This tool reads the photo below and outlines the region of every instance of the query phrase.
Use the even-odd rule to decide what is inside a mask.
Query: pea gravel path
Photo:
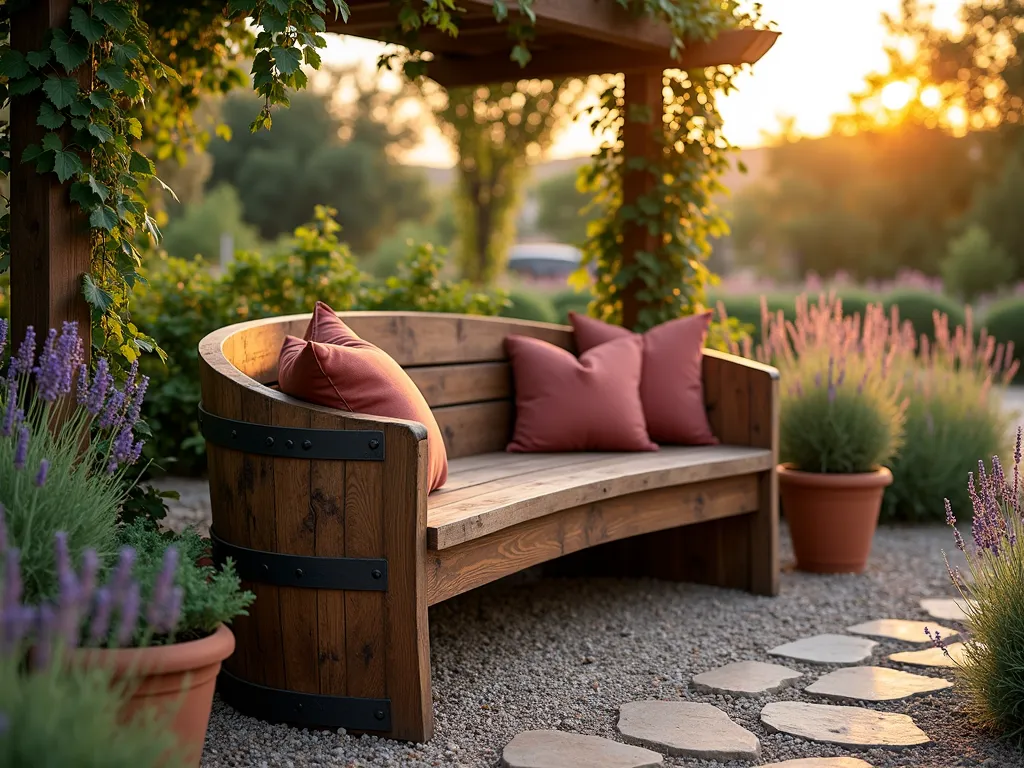
[[[622,702],[653,699],[711,702],[761,739],[763,763],[812,756],[857,756],[878,768],[1024,767],[1023,754],[970,726],[955,688],[907,700],[873,704],[872,709],[909,714],[934,742],[903,751],[852,750],[769,733],[759,721],[759,712],[768,701],[815,701],[801,689],[836,667],[786,660],[786,665],[807,675],[796,686],[763,696],[736,697],[696,692],[688,683],[694,675],[737,660],[777,661],[766,652],[779,644],[820,633],[842,633],[850,624],[885,617],[928,620],[918,600],[951,594],[940,551],[951,544],[948,528],[936,526],[879,530],[868,572],[861,576],[819,576],[785,571],[780,596],[773,599],[702,586],[644,581],[546,579],[531,571],[477,590],[430,609],[436,733],[429,745],[414,745],[324,731],[316,732],[270,725],[239,715],[216,700],[201,768],[232,768],[332,766],[359,768],[447,766],[467,768],[496,768],[502,749],[517,733],[530,729],[557,729],[621,740],[614,727]],[[882,639],[866,663],[922,674],[951,677],[951,670],[901,666],[887,660],[889,653],[911,649],[909,644]],[[665,766],[737,768],[750,762],[716,762],[666,756]],[[791,561],[787,534],[783,529],[783,563]],[[183,511],[191,523],[205,515],[193,508]]]

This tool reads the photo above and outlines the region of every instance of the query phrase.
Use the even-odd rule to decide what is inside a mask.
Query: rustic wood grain
[[[587,463],[575,472],[561,466],[547,471],[535,471],[527,478],[516,477],[510,482],[499,480],[473,487],[479,492],[471,497],[448,503],[442,498],[438,507],[431,507],[428,519],[428,544],[431,549],[445,549],[525,521],[590,502],[650,489],[688,484],[716,478],[767,470],[773,460],[770,451],[734,446],[704,446],[700,447],[667,447],[652,453],[611,454],[606,460]]]
[[[486,402],[435,408],[432,411],[443,436],[448,458],[455,458],[503,450],[510,440],[513,422],[513,406],[510,400]]]
[[[610,541],[726,516],[738,515],[756,510],[759,499],[756,474],[707,481],[679,487],[660,488],[577,506],[518,524],[450,548],[430,553],[427,565],[428,601],[432,605],[509,574],[563,555]]]
[[[512,395],[511,369],[507,362],[491,362],[487,363],[410,367],[407,372],[432,408],[436,407],[495,400],[508,400]]]

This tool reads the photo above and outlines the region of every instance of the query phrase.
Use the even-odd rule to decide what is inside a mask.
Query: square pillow
[[[640,335],[619,326],[612,325],[596,319],[569,312],[578,351],[582,353],[615,339],[633,337],[643,340],[643,358],[640,394],[649,434],[653,441],[664,444],[709,445],[719,443],[711,430],[705,408],[702,378],[702,352],[711,319],[711,312],[679,318],[657,326]]]
[[[349,412],[416,421],[424,424],[428,433],[429,472],[429,490],[440,488],[447,479],[448,463],[442,435],[429,406],[415,384],[397,362],[382,350],[357,335],[323,302],[318,301],[303,340],[289,335],[283,343],[279,363],[279,385],[282,392],[307,401]]]
[[[513,452],[628,451],[652,451],[658,448],[648,437],[639,392],[642,358],[642,345],[639,338],[631,335],[595,347],[577,358],[571,353],[545,341],[523,336],[508,336],[504,341],[512,366],[515,389],[516,416],[513,439],[506,449]]]

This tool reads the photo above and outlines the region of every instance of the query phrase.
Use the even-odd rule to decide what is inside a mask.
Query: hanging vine
[[[327,16],[349,19],[345,0],[227,0],[193,0],[184,4],[159,0],[75,0],[66,28],[51,30],[41,50],[19,51],[10,46],[10,20],[18,0],[0,4],[0,102],[9,109],[11,99],[39,93],[38,123],[45,133],[16,160],[67,183],[70,197],[85,212],[92,232],[92,267],[81,283],[98,331],[94,343],[129,363],[148,350],[161,353],[155,340],[133,324],[129,310],[131,290],[141,279],[141,249],[161,236],[146,202],[150,190],[164,188],[147,153],[163,159],[210,138],[190,116],[205,92],[225,92],[243,82],[244,76],[232,63],[242,56],[252,56],[251,85],[264,101],[250,129],[271,128],[273,107],[287,107],[289,89],[302,89],[308,81],[303,66],[318,70]],[[712,202],[728,148],[721,134],[721,120],[714,105],[715,94],[732,88],[732,74],[721,69],[670,76],[673,97],[660,139],[663,149],[657,187],[635,206],[621,206],[622,141],[602,146],[585,178],[611,214],[598,224],[586,248],[586,258],[599,272],[596,313],[613,319],[618,315],[616,292],[635,278],[645,281],[645,326],[702,306],[708,237],[725,230]],[[689,40],[708,40],[725,29],[755,22],[760,8],[743,15],[734,0],[617,0],[636,14],[657,18],[672,31],[676,52]],[[409,77],[421,76],[427,66],[417,42],[419,32],[428,27],[457,36],[459,11],[454,0],[402,0],[396,3],[393,38],[409,47],[404,57],[384,56],[381,65],[400,63]],[[535,19],[531,0],[518,0],[511,10],[506,0],[493,0],[494,18],[509,25],[512,61],[528,63]],[[660,251],[625,269],[617,257],[624,225],[635,220],[660,233]],[[621,129],[622,93],[613,89],[604,94],[595,127]],[[10,213],[0,218],[0,273],[10,266]],[[0,173],[9,174],[11,161],[9,125],[0,123]]]

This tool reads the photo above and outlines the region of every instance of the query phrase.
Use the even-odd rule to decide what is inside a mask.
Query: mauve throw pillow
[[[639,338],[631,335],[596,347],[577,358],[568,351],[541,340],[522,336],[507,336],[505,343],[512,367],[515,387],[516,416],[513,439],[506,449],[515,452],[635,451],[657,450],[657,446],[648,437],[639,392],[642,357],[642,346]]]
[[[447,479],[448,463],[442,436],[435,419],[422,394],[400,365],[386,353],[371,343],[362,339],[334,314],[326,304],[318,302],[307,330],[305,340],[290,336],[286,337],[280,354],[278,378],[281,391],[307,401],[350,412],[415,421],[425,424],[428,434],[429,470],[429,490],[440,488]]]
[[[702,352],[711,317],[711,312],[671,320],[649,330],[641,336],[619,326],[612,325],[596,319],[570,312],[570,318],[578,350],[582,353],[614,339],[630,337],[643,340],[643,360],[640,393],[649,434],[655,442],[667,444],[700,445],[718,444],[706,416],[702,379]]]

